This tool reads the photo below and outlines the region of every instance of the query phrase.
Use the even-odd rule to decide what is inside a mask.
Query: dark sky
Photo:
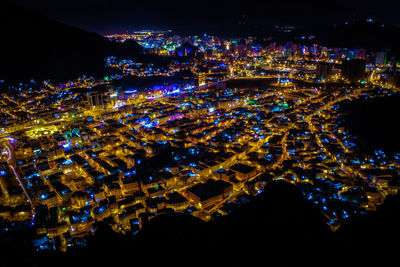
[[[177,28],[222,27],[222,25],[237,23],[240,17],[246,14],[247,23],[267,26],[292,24],[296,25],[309,24],[342,23],[353,18],[360,19],[371,17],[385,24],[391,24],[400,25],[399,0],[381,0],[377,1],[367,0],[277,0],[273,1],[265,0],[204,0],[200,1],[194,0],[144,0],[140,1],[134,0],[21,0],[9,0],[15,3],[68,24],[80,27],[90,31],[95,31],[101,34],[129,30],[148,28],[172,29]]]

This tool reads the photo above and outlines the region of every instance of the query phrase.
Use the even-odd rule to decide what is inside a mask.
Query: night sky
[[[398,15],[400,6],[397,0],[381,0],[377,1],[367,0],[333,0],[329,1],[315,0],[285,0],[281,1],[257,0],[215,0],[193,1],[172,0],[168,1],[162,0],[146,0],[140,1],[114,0],[11,0],[10,1],[33,10],[37,12],[65,23],[102,34],[114,32],[147,28],[164,29],[215,27],[221,27],[235,24],[245,15],[248,24],[256,24],[260,26],[320,24],[327,24],[342,23],[356,19],[373,18],[384,24],[392,24],[400,26],[400,19]]]

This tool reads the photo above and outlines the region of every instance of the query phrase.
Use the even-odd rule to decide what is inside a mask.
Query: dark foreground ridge
[[[95,236],[89,237],[86,248],[72,248],[65,253],[56,253],[36,255],[30,255],[15,246],[2,245],[8,255],[16,255],[8,258],[15,260],[8,262],[2,261],[3,266],[10,266],[17,261],[25,266],[111,266],[125,263],[146,262],[150,265],[169,262],[180,265],[182,261],[188,260],[200,263],[219,263],[232,264],[240,260],[259,264],[276,262],[278,266],[287,266],[294,263],[301,264],[305,263],[309,266],[321,266],[334,265],[347,266],[361,262],[362,258],[349,256],[365,252],[366,246],[378,253],[388,253],[395,248],[389,240],[398,240],[400,233],[398,226],[400,222],[399,210],[400,200],[398,196],[388,197],[384,204],[374,213],[365,217],[356,218],[341,227],[338,231],[333,233],[325,223],[324,219],[317,207],[305,199],[296,186],[280,181],[269,184],[261,196],[235,210],[229,215],[207,223],[189,215],[179,214],[161,215],[144,224],[142,231],[136,236],[118,234],[105,225],[98,229]],[[343,255],[334,261],[335,255]],[[384,260],[392,259],[389,254]],[[375,258],[376,254],[366,259]]]
[[[208,262],[234,262],[237,256],[259,260],[266,257],[277,259],[284,256],[288,251],[297,250],[305,251],[309,249],[317,250],[325,238],[332,235],[319,210],[304,198],[295,186],[282,182],[274,182],[267,186],[263,195],[235,210],[228,216],[222,217],[212,222],[206,223],[190,215],[176,214],[160,215],[144,224],[142,231],[135,237],[118,235],[107,226],[96,231],[96,235],[88,239],[88,248],[69,251],[65,254],[51,254],[52,257],[37,258],[40,266],[56,261],[66,263],[66,266],[78,264],[74,259],[80,259],[79,266],[94,263],[105,266],[109,263],[123,262],[131,258],[136,260],[161,261],[169,257],[175,258],[196,260]]]

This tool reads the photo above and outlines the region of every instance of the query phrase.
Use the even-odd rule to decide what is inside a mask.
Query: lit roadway
[[[335,155],[331,153],[321,140],[318,134],[319,130],[311,122],[312,118],[319,115],[322,111],[330,110],[332,106],[347,99],[354,99],[361,96],[373,88],[366,88],[355,90],[352,95],[337,96],[331,101],[325,103],[324,99],[327,95],[319,92],[314,95],[312,95],[305,99],[300,103],[295,103],[290,112],[281,114],[281,116],[286,116],[290,114],[302,113],[306,110],[311,110],[314,104],[323,104],[321,106],[302,120],[298,121],[299,122],[303,121],[308,123],[310,131],[316,139],[318,145],[322,148],[323,152],[327,155],[343,169],[349,178],[354,181],[354,175],[359,173],[348,166],[344,165]],[[287,126],[281,127],[277,124],[275,131],[269,136],[258,141],[257,145],[249,147],[248,146],[247,153],[253,152],[258,150],[269,141],[272,136],[277,135],[281,135],[283,132],[283,136],[279,143],[282,148],[282,153],[276,162],[269,167],[269,169],[274,169],[279,167],[283,161],[291,158],[286,149],[286,140],[288,136],[290,128],[296,128],[296,122],[291,122]],[[202,215],[199,215],[204,219],[209,219],[209,215],[221,208],[226,202],[235,200],[239,195],[243,193],[244,187],[244,183],[257,177],[259,174],[245,181],[243,181],[236,185],[232,193],[222,202],[216,204],[203,211]],[[348,152],[348,150],[341,140],[332,132],[327,131],[324,126],[323,131],[329,136],[334,137],[333,139],[341,146],[344,152]],[[293,92],[297,90],[287,88],[283,94]],[[264,124],[268,125],[277,116],[275,115]],[[270,94],[277,94],[275,92]]]
[[[288,136],[290,128],[295,128],[296,122],[291,122],[287,126],[281,127],[280,128],[278,124],[275,132],[263,139],[259,139],[259,140],[255,146],[251,146],[246,149],[246,153],[254,152],[257,151],[271,139],[274,135],[278,135],[283,133],[283,137],[280,142],[282,149],[282,153],[278,160],[269,168],[274,169],[280,166],[284,160],[291,158],[286,149],[286,140]],[[216,211],[224,205],[227,201],[231,201],[236,199],[239,195],[243,193],[244,187],[244,183],[252,180],[256,178],[260,173],[258,174],[248,180],[243,181],[236,185],[232,193],[222,202],[210,207],[206,210],[203,210],[203,215],[201,216],[203,219],[207,219],[207,214],[209,215]],[[316,102],[321,102],[324,96],[318,92],[315,94],[313,94],[299,103],[295,102],[293,106],[291,111],[281,115],[286,116],[292,114],[300,113],[302,109],[311,105]],[[263,95],[263,97],[272,96],[279,94],[285,95],[285,93],[302,92],[305,90],[303,89],[297,89],[285,88],[285,89],[268,93]],[[277,115],[275,115],[265,122],[266,128],[268,124],[270,124],[272,120],[276,118]],[[198,183],[207,179],[209,177],[204,177],[194,183]],[[186,186],[180,189],[185,189],[191,186]],[[236,163],[235,161],[232,165]]]
[[[265,129],[269,129],[272,133],[264,138],[260,138],[256,144],[248,145],[245,150],[245,154],[259,151],[262,146],[269,142],[273,136],[278,135],[283,137],[273,146],[279,145],[282,149],[282,153],[278,158],[268,169],[272,170],[280,167],[283,162],[291,158],[287,150],[287,139],[289,135],[289,130],[293,128],[297,128],[297,123],[305,122],[308,123],[310,132],[316,139],[318,146],[322,148],[323,152],[331,158],[334,162],[338,163],[350,178],[353,179],[356,172],[350,167],[344,165],[336,156],[332,154],[320,139],[319,135],[317,134],[320,130],[312,124],[312,120],[322,112],[330,110],[333,105],[347,99],[356,98],[367,92],[372,88],[353,90],[353,95],[340,95],[325,104],[325,99],[328,95],[321,90],[316,90],[313,88],[303,89],[284,86],[273,91],[269,91],[259,96],[254,96],[250,95],[248,99],[252,100],[256,100],[268,97],[283,97],[284,101],[293,99],[292,93],[302,93],[306,95],[299,102],[295,101],[290,109],[279,114],[275,113],[268,120],[264,122]],[[227,201],[234,201],[238,196],[244,192],[244,183],[255,178],[262,173],[256,173],[258,174],[248,180],[240,182],[234,186],[233,192],[223,201],[207,209],[202,210],[202,215],[203,219],[207,219],[209,215],[221,208]],[[64,125],[74,121],[74,117],[65,119],[60,119],[44,122],[37,125],[24,127],[24,131],[57,124],[62,122]],[[184,186],[176,186],[172,189],[183,193],[188,188],[196,184],[209,179],[211,175],[202,175],[192,183]],[[211,87],[234,78],[230,77],[224,80],[211,84],[194,88],[189,91],[181,92],[187,94]],[[334,140],[347,152],[348,150],[340,139],[331,132],[325,129],[321,130],[329,136],[334,136]],[[293,121],[287,121],[282,119],[282,117],[297,114],[304,115],[304,119]],[[62,198],[58,193],[46,179],[44,179],[46,183],[52,191],[57,193],[57,198],[62,202]],[[167,99],[171,96],[169,95],[153,99],[157,101],[162,101]],[[113,109],[106,109],[98,114],[104,115],[115,110]],[[14,168],[10,166],[18,180],[19,177]],[[76,116],[85,116],[84,111]],[[143,104],[149,100],[144,99]],[[279,124],[284,121],[284,125]],[[279,118],[278,122],[274,121]],[[24,189],[22,182],[21,187]],[[231,164],[237,163],[237,161]],[[263,111],[268,112],[268,110]]]

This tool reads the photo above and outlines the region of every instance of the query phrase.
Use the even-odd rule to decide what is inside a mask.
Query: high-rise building
[[[321,57],[327,58],[328,56],[328,48],[326,47],[322,47],[321,50],[321,55],[320,53]]]
[[[342,63],[342,77],[352,82],[357,82],[362,81],[365,79],[366,75],[365,70],[366,66],[366,62],[365,60],[357,59],[354,59],[350,60],[343,60]]]
[[[386,65],[386,52],[377,52],[376,55],[375,61],[375,65],[379,66],[383,66]]]
[[[326,80],[330,79],[332,74],[333,65],[329,63],[325,62],[318,62],[316,71],[316,75],[317,79]]]
[[[103,99],[103,94],[99,92],[95,92],[87,95],[87,97],[89,109],[92,109],[98,107],[103,107],[104,104]]]
[[[200,86],[205,85],[206,83],[206,73],[199,73],[197,79],[197,85]]]
[[[395,71],[400,72],[400,59],[393,59],[392,62],[393,66]]]

